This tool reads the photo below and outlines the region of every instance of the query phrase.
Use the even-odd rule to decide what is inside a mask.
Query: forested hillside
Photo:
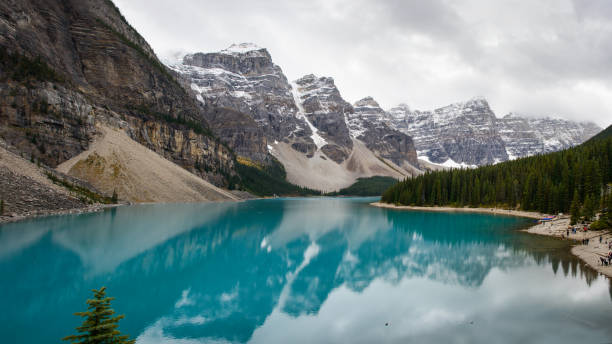
[[[273,158],[268,165],[263,165],[245,158],[237,158],[236,170],[238,174],[238,178],[230,179],[230,190],[237,186],[241,189],[258,196],[304,196],[321,195],[320,191],[310,189],[292,184],[286,181],[286,172],[282,164]]]
[[[332,192],[327,194],[329,196],[379,196],[386,190],[397,182],[397,179],[391,177],[379,176],[374,176],[367,178],[360,178],[353,184],[336,192]]]
[[[428,173],[399,183],[384,192],[382,202],[406,205],[431,206],[497,206],[549,213],[569,212],[572,207],[572,213],[580,212],[587,217],[610,202],[610,184],[612,179],[612,125],[589,141],[577,147],[549,154],[529,157],[474,169],[457,169]]]

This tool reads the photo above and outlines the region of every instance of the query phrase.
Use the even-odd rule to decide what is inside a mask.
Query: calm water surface
[[[512,217],[479,214],[394,211],[367,206],[372,199],[315,198],[262,200],[238,203],[149,205],[123,207],[96,214],[52,217],[0,226],[0,333],[5,343],[55,343],[81,323],[72,313],[83,310],[91,289],[106,285],[117,312],[126,315],[119,328],[137,339],[139,343],[215,343],[238,342],[261,343],[428,343],[432,342],[499,343],[599,343],[612,342],[612,308],[610,283],[567,254],[566,243],[519,232],[530,220]]]

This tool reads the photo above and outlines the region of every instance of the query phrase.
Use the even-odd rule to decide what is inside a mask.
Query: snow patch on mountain
[[[250,43],[246,42],[248,43],[233,44],[231,45],[227,48],[220,51],[221,53],[233,55],[240,54],[245,54],[253,52],[257,52],[265,49],[253,43]]]
[[[300,92],[298,86],[295,82],[291,82],[292,91],[292,95],[298,110],[296,114],[296,117],[304,121],[308,126],[312,132],[311,138],[315,144],[318,150],[327,144],[327,142],[324,138],[319,135],[318,130],[309,120],[305,114],[305,111],[302,103],[302,99],[303,95]]]
[[[463,163],[458,163],[451,159],[450,158],[445,161],[441,163],[436,163],[431,161],[427,155],[423,154],[423,152],[418,152],[418,159],[425,161],[426,163],[442,167],[447,169],[466,168],[476,168],[479,166],[475,165],[471,165]]]
[[[364,136],[368,130],[375,128],[387,130],[389,129],[385,121],[385,113],[376,101],[371,97],[366,97],[356,102],[353,106],[354,112],[346,113],[345,116],[345,120],[351,137],[355,138],[359,138]]]

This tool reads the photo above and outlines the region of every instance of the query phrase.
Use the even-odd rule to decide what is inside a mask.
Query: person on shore
[[[599,238],[599,243],[601,244],[603,239],[601,234]]]
[[[566,236],[569,237],[569,229],[567,229],[566,232]]]

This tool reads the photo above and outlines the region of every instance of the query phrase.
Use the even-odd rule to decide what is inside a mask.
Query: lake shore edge
[[[97,203],[97,204],[90,205],[85,207],[68,209],[52,210],[47,210],[33,211],[28,213],[15,215],[11,216],[7,215],[0,215],[0,225],[11,223],[19,222],[42,217],[62,215],[81,214],[100,212],[106,209],[118,207],[123,206],[128,204],[101,204]]]
[[[240,202],[252,200],[267,199],[272,199],[275,197],[269,197],[264,196],[258,197],[242,198],[234,200],[225,200],[201,202],[126,202],[114,204],[107,204],[97,203],[78,208],[51,210],[37,210],[22,214],[4,215],[0,215],[0,225],[18,222],[50,216],[71,215],[93,213],[104,211],[106,209],[135,205],[158,204],[181,203],[215,203],[236,202]]]
[[[612,241],[612,234],[608,231],[599,231],[579,232],[566,237],[568,225],[570,221],[569,216],[561,216],[555,220],[544,223],[539,223],[522,230],[527,233],[552,237],[564,240],[573,240],[579,243],[571,246],[570,252],[594,270],[612,279],[612,266],[607,266],[601,265],[599,258],[606,255],[608,251],[607,245],[603,244],[606,241]],[[400,210],[443,212],[481,213],[497,215],[502,215],[522,217],[534,219],[540,219],[548,215],[542,213],[496,208],[467,208],[443,207],[402,206],[379,202],[374,202],[369,204],[375,207]],[[584,239],[591,239],[588,245],[583,245],[579,244]],[[598,243],[600,235],[602,237],[602,244]]]
[[[547,215],[541,213],[497,208],[469,208],[447,207],[440,207],[410,206],[403,206],[379,202],[374,202],[369,204],[376,207],[403,210],[431,211],[436,212],[458,212],[479,213],[483,213],[499,215],[505,215],[523,217],[535,219],[539,219]]]

